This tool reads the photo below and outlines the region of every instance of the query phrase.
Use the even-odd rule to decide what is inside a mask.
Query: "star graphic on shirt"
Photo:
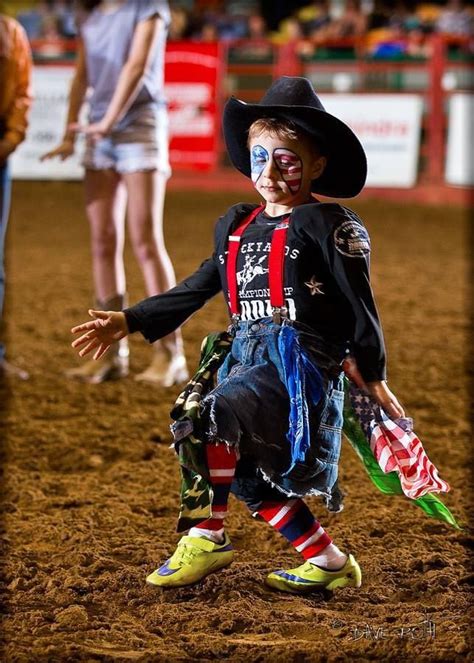
[[[316,277],[314,276],[313,275],[309,281],[304,283],[310,290],[310,295],[320,294],[324,295],[325,294],[320,288],[323,284],[324,283],[317,282]]]

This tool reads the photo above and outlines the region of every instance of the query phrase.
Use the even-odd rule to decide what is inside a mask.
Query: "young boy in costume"
[[[341,509],[336,479],[341,440],[343,396],[342,365],[350,351],[367,391],[392,419],[405,416],[402,408],[385,383],[385,353],[382,333],[369,279],[370,242],[366,229],[354,212],[338,204],[317,202],[312,193],[341,198],[358,195],[366,180],[366,158],[361,144],[347,125],[326,112],[307,79],[285,76],[274,83],[259,104],[246,104],[232,97],[224,109],[223,127],[228,151],[234,166],[251,180],[265,203],[233,205],[215,226],[215,251],[192,275],[168,292],[145,300],[122,312],[89,311],[94,320],[75,327],[72,332],[82,334],[73,344],[82,356],[94,351],[94,358],[100,358],[111,344],[138,330],[151,342],[170,333],[222,289],[230,311],[232,346],[218,371],[217,384],[200,402],[200,428],[210,488],[210,517],[196,523],[180,541],[173,556],[147,578],[149,584],[163,588],[191,584],[232,562],[233,549],[223,524],[230,490],[247,503],[251,511],[279,531],[303,557],[303,563],[295,569],[275,571],[267,577],[267,584],[279,590],[296,593],[361,584],[361,572],[355,558],[340,551],[303,501],[304,495],[321,495],[331,511]]]

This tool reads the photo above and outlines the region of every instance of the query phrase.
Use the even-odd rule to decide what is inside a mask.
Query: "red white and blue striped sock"
[[[312,514],[306,504],[300,499],[293,499],[283,502],[264,502],[258,511],[259,515],[282,534],[307,561],[324,568],[333,569],[341,568],[348,558],[333,544],[332,540]]]
[[[227,507],[229,494],[232,481],[234,476],[237,459],[235,449],[224,443],[211,444],[205,445],[207,463],[213,492],[212,507],[212,517],[203,521],[189,530],[189,535],[206,538],[218,543],[222,542],[224,535],[224,519],[227,514]]]

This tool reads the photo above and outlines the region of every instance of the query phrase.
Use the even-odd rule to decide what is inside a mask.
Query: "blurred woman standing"
[[[86,133],[86,149],[84,158],[86,210],[90,225],[94,283],[97,306],[104,310],[121,310],[125,305],[126,284],[123,255],[124,239],[124,220],[126,214],[131,243],[143,275],[147,294],[154,295],[167,290],[175,284],[174,270],[164,244],[163,231],[163,210],[166,182],[170,174],[168,155],[168,121],[163,89],[164,51],[169,17],[168,0],[81,0],[77,63],[70,93],[66,131],[61,144],[43,157],[65,159],[73,153],[77,131]],[[188,378],[181,336],[179,331],[154,344],[151,366],[134,378],[168,386]],[[70,378],[93,383],[124,377],[128,374],[128,348],[122,341],[111,355],[67,371]],[[87,126],[78,125],[78,116],[88,88],[91,88],[89,122]]]

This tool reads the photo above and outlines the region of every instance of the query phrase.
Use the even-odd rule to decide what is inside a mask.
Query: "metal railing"
[[[401,56],[383,59],[371,56],[367,51],[364,38],[327,41],[316,48],[311,55],[307,55],[300,41],[278,45],[266,40],[238,40],[221,43],[221,59],[223,63],[223,85],[218,107],[232,94],[248,102],[257,102],[273,80],[283,75],[305,76],[311,81],[318,92],[395,93],[416,93],[422,95],[424,102],[419,171],[420,179],[433,184],[442,183],[446,145],[447,103],[450,93],[474,89],[474,80],[472,46],[467,39],[449,35],[433,34],[430,39],[431,56],[426,58]],[[77,45],[74,40],[33,40],[31,44],[35,61],[42,64],[72,63]],[[220,162],[225,162],[224,150],[221,144]]]

